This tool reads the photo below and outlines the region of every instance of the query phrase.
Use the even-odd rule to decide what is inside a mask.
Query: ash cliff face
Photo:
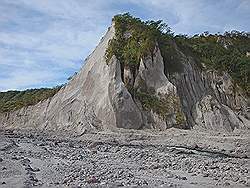
[[[182,129],[201,128],[214,130],[231,131],[238,128],[250,128],[250,125],[247,99],[240,90],[234,91],[231,77],[226,73],[220,75],[213,71],[202,71],[191,56],[187,56],[174,44],[180,58],[183,70],[170,76],[166,72],[168,69],[168,64],[163,59],[160,49],[156,43],[152,54],[147,55],[140,59],[139,65],[133,70],[122,64],[114,54],[107,62],[105,55],[110,40],[115,37],[115,29],[114,22],[91,55],[86,59],[85,64],[79,72],[66,85],[61,88],[57,94],[50,98],[35,105],[26,107],[16,111],[0,114],[0,128],[7,129],[18,129],[63,132],[68,132],[78,135],[85,133],[87,131],[94,131],[117,128],[136,129],[151,129],[164,130],[171,127],[184,128]]]
[[[177,92],[181,100],[183,110],[185,114],[188,125],[191,125],[191,127],[198,127],[206,129],[215,130],[219,130],[232,131],[236,128],[249,128],[250,122],[249,123],[248,101],[247,97],[245,97],[240,89],[235,92],[232,79],[227,73],[219,74],[215,71],[203,71],[198,67],[196,65],[192,57],[187,57],[183,54],[181,54],[183,57],[183,72],[175,75],[172,81],[177,88]]]

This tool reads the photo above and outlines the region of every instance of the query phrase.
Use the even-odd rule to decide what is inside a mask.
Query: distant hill
[[[60,89],[60,87],[56,87],[54,88],[46,88],[34,89],[30,89],[23,91],[14,91],[0,92],[0,112],[9,112],[15,110],[17,110],[23,107],[36,104],[37,103],[53,96],[54,96],[56,92]]]

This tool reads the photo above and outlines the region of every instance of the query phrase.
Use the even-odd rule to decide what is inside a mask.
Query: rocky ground
[[[38,133],[13,131],[0,131],[0,187],[31,187],[35,186],[40,187],[117,187],[121,186],[138,187],[232,187],[250,187],[249,131],[236,132],[229,134],[210,132],[203,132],[199,130],[194,130],[190,131],[174,129],[170,129],[164,132],[140,131],[131,131],[121,130],[114,132],[104,132],[87,134],[77,137],[71,138],[60,136],[47,135]]]

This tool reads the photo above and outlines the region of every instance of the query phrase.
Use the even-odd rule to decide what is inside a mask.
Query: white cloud
[[[8,77],[1,79],[0,90],[2,91],[10,89],[14,90],[22,88],[27,88],[34,87],[41,84],[41,83],[44,84],[48,85],[49,83],[54,81],[58,77],[57,73],[50,71],[41,71],[35,70],[31,71],[27,70],[17,70],[19,71],[14,71],[10,73]]]
[[[137,4],[146,7],[150,14],[154,19],[162,19],[168,22],[172,28],[176,33],[194,34],[198,32],[208,31],[213,32],[223,32],[227,30],[227,29],[246,30],[250,27],[248,23],[250,19],[250,0],[134,0],[130,0],[131,4],[133,2]],[[176,23],[172,23],[171,20],[174,16]],[[166,14],[170,12],[173,14]],[[172,16],[172,18],[168,16]]]
[[[101,3],[95,3],[92,1],[60,1],[56,0],[50,1],[46,0],[38,1],[16,0],[18,1],[4,1],[0,2],[0,9],[6,9],[4,14],[0,12],[0,26],[6,24],[8,29],[0,28],[0,69],[7,72],[0,72],[0,88],[8,88],[6,87],[21,89],[34,85],[44,85],[44,81],[52,78],[55,82],[61,78],[62,74],[56,74],[57,71],[74,72],[80,68],[82,61],[95,46],[105,31],[107,26],[103,24],[103,16],[108,14],[100,9]],[[64,74],[64,81],[69,76]],[[30,24],[26,23],[30,20]],[[112,21],[110,19],[108,24]],[[10,72],[11,67],[13,70]]]

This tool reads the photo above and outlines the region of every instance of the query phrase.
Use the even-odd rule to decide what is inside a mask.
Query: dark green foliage
[[[61,87],[62,86],[59,86],[51,89],[49,88],[34,89],[30,89],[23,91],[14,91],[0,92],[0,111],[1,113],[16,110],[26,106],[33,105],[39,102],[51,97],[56,94]]]
[[[178,54],[177,49],[177,47],[175,47],[175,43],[173,39],[166,38],[163,40],[158,41],[159,45],[164,62],[164,71],[166,75],[170,75],[177,72],[182,72],[183,68],[182,61],[180,54]]]
[[[142,92],[138,91],[135,94],[135,98],[139,100],[141,102],[142,106],[145,110],[151,110],[156,113],[160,115],[161,117],[166,118],[166,116],[169,112],[171,107],[171,99],[167,97],[162,99],[161,99],[154,95],[146,92]]]
[[[162,46],[160,41],[168,39],[172,36],[172,32],[168,26],[160,20],[158,21],[142,21],[138,18],[132,17],[129,13],[125,13],[127,14],[118,15],[113,18],[113,20],[115,23],[115,27],[116,31],[115,38],[109,42],[109,46],[106,52],[107,63],[111,58],[114,54],[116,56],[123,66],[129,66],[132,70],[136,68],[139,63],[141,58],[153,53],[156,43],[159,43],[160,48]]]
[[[246,53],[250,51],[250,37],[249,33],[234,31],[230,32],[227,32],[222,35],[212,35],[207,32],[202,34],[191,37],[183,36],[176,36],[175,39],[178,45],[185,53],[190,55],[196,58],[198,62],[202,63],[205,67],[207,69],[215,70],[219,72],[227,71],[232,77],[235,82],[245,90],[248,96],[250,93],[250,57],[246,57]]]
[[[155,113],[159,115],[164,119],[166,119],[168,115],[170,115],[173,113],[177,114],[176,115],[177,124],[183,124],[185,121],[184,115],[181,110],[180,106],[180,102],[178,98],[175,95],[171,94],[171,93],[160,97],[155,95],[155,91],[151,88],[152,89],[148,89],[148,91],[141,91],[143,90],[138,91],[134,91],[134,98],[140,101],[142,106],[144,110],[150,111],[151,110]]]

